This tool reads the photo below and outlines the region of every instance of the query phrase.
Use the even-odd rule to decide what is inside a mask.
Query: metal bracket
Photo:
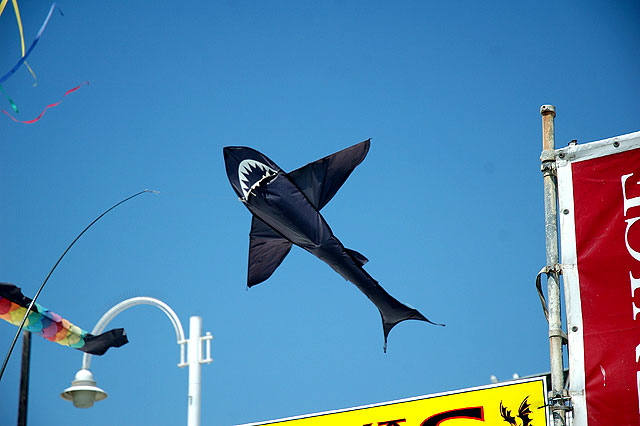
[[[206,332],[206,335],[200,338],[201,342],[205,342],[206,357],[202,359],[202,349],[200,352],[200,357],[199,362],[202,364],[206,363],[207,364],[213,362],[213,358],[211,356],[211,341],[213,338],[212,334],[210,332]]]
[[[184,339],[183,340],[179,340],[178,343],[180,346],[180,361],[177,365],[178,367],[183,368],[187,366],[188,366],[188,362],[186,360],[186,352],[188,340]]]
[[[211,356],[211,340],[214,338],[210,332],[206,332],[205,336],[200,337],[200,346],[198,349],[198,362],[202,364],[208,364],[213,362],[213,358]],[[186,339],[178,342],[180,346],[180,362],[177,366],[181,368],[186,367],[190,364],[186,359],[186,354],[189,341],[190,340]],[[203,351],[202,344],[204,342],[205,346]],[[205,356],[203,358],[203,352]]]

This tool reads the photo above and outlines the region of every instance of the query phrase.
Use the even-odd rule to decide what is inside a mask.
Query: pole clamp
[[[549,338],[558,337],[562,338],[562,343],[566,345],[567,343],[568,345],[568,337],[566,333],[562,330],[560,329],[552,329],[550,330],[549,331]]]
[[[556,165],[555,156],[553,160],[546,160],[542,161],[542,164],[540,164],[540,171],[542,172],[542,176],[545,177],[552,176],[556,177]]]
[[[573,407],[571,403],[571,398],[568,394],[567,390],[563,388],[562,392],[550,391],[548,393],[548,402],[545,406],[550,408],[553,417],[555,421],[559,421],[560,424],[565,425],[566,413],[573,411]]]
[[[573,406],[569,403],[571,402],[571,398],[567,389],[563,389],[561,392],[553,391],[548,391],[548,406],[554,410],[563,411],[573,411]]]
[[[556,160],[556,150],[542,150],[540,158],[541,162],[545,162],[554,161]]]
[[[556,176],[556,150],[543,150],[540,157],[541,163],[541,172],[543,173],[543,177]]]

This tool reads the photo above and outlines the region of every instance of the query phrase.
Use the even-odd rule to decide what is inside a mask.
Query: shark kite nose
[[[226,163],[228,163],[233,156],[231,147],[224,147],[223,150],[223,154],[225,162]]]

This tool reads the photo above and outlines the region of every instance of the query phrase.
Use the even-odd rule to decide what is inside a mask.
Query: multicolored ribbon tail
[[[65,97],[81,88],[84,84],[89,85],[89,81],[86,81],[64,93],[60,100],[52,104],[47,105],[39,115],[35,118],[31,120],[22,121],[17,119],[10,114],[5,110],[1,110],[5,114],[15,122],[19,123],[28,124],[32,124],[40,120],[44,115],[46,111],[50,108],[55,107],[62,103]]]
[[[56,7],[56,3],[53,3],[46,18],[45,19],[36,36],[32,43],[14,67],[1,77],[0,78],[0,84],[4,83],[10,76],[14,74],[17,69],[25,62],[27,57],[28,57],[35,47],[46,27]],[[19,27],[22,28],[21,23],[20,23]],[[18,12],[16,16],[19,16]]]

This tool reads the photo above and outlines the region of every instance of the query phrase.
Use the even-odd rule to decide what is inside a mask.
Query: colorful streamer
[[[32,124],[40,120],[48,109],[60,105],[65,97],[81,88],[84,84],[89,85],[89,81],[86,81],[64,93],[60,100],[52,104],[47,105],[39,115],[35,119],[25,121],[19,120],[15,118],[5,110],[2,110],[2,112],[11,118],[14,122],[26,124]]]
[[[4,75],[0,79],[0,84],[4,83],[10,76],[14,74],[17,69],[25,62],[27,57],[28,57],[35,47],[47,25],[51,17],[53,12],[56,7],[56,3],[53,3],[50,9],[48,14],[38,32],[34,40],[27,50],[19,60],[15,66]],[[16,12],[17,16],[19,20],[19,14],[20,13]],[[21,31],[21,24],[19,26]],[[6,4],[6,0],[4,3]]]
[[[96,355],[103,355],[110,347],[119,347],[129,342],[123,329],[115,329],[96,336],[91,334],[72,324],[67,320],[52,312],[35,302],[23,328],[33,333],[37,333],[48,340],[66,346],[74,348]],[[16,325],[20,324],[32,299],[25,297],[19,288],[12,284],[0,283],[0,318]]]
[[[24,34],[19,10],[17,0],[12,0],[12,2],[17,23],[20,37],[22,57],[25,53]],[[15,113],[19,113],[18,107],[8,94],[5,91],[1,84],[0,86],[0,90],[5,96],[10,104],[12,108]],[[7,4],[8,0],[2,0],[0,3],[0,17],[2,14]],[[37,78],[35,74],[29,65],[28,65],[25,60],[25,64],[34,78],[35,79],[34,88],[37,84]]]
[[[25,55],[25,48],[24,35],[22,23],[18,5],[16,0],[12,0],[12,2],[17,23],[20,36],[21,48],[21,52],[23,58]],[[34,79],[33,87],[36,87],[38,83],[36,74],[30,66],[25,60],[24,64]],[[6,4],[7,0],[3,0],[3,4],[0,5],[0,16]]]

